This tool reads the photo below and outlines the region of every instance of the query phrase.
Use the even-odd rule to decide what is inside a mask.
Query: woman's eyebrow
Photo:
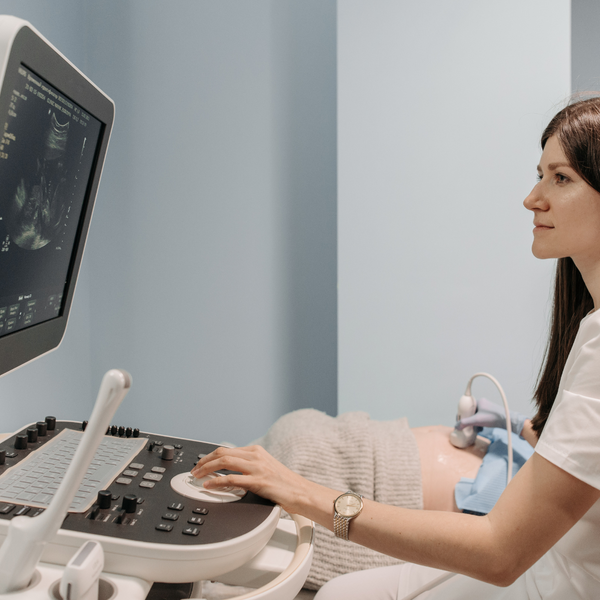
[[[555,163],[551,163],[548,165],[548,169],[551,170],[555,170],[560,167],[569,167],[570,169],[570,165],[566,162],[557,162]]]
[[[548,164],[548,169],[549,171],[553,171],[557,169],[557,168],[564,167],[573,168],[566,162],[555,162],[557,163],[552,163]],[[543,172],[541,165],[537,164],[537,170],[538,174]]]

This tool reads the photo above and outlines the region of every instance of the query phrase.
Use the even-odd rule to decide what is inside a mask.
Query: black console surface
[[[202,545],[222,542],[244,535],[259,526],[271,515],[274,504],[250,492],[238,501],[221,504],[189,499],[180,495],[171,488],[170,481],[175,476],[191,470],[198,460],[199,455],[207,454],[217,448],[216,444],[147,433],[125,427],[114,427],[108,431],[115,437],[133,436],[148,440],[125,470],[119,470],[108,488],[112,494],[104,494],[104,498],[84,513],[70,513],[62,524],[62,529],[97,535],[150,543],[186,545]],[[26,427],[0,443],[0,462],[5,451],[4,464],[0,464],[0,478],[12,467],[40,448],[65,429],[82,430],[81,422],[57,421],[52,429],[52,421],[46,433],[23,449],[23,438],[34,425]],[[18,514],[37,515],[42,509],[0,500],[0,520],[9,520]],[[173,456],[169,459],[162,458],[164,446],[171,447],[164,457]]]

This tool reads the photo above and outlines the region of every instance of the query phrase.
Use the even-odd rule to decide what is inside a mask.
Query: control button
[[[111,433],[112,436],[116,436],[118,432],[118,428],[116,425],[112,425],[110,429]]]
[[[162,517],[163,519],[171,521],[175,521],[178,520],[179,516],[178,514],[168,512],[170,513],[165,513]]]
[[[123,426],[119,426],[118,431],[118,433],[119,437],[123,437],[125,433],[125,427]]]
[[[202,459],[204,457],[208,455],[206,454],[201,454],[203,453],[199,454],[198,455],[198,459]]]
[[[171,503],[168,508],[172,510],[182,511],[184,509],[184,505],[180,503]]]
[[[52,416],[46,416],[45,420],[47,427],[47,431],[51,431],[55,430],[56,426],[56,417]]]
[[[132,494],[128,494],[123,497],[122,508],[128,513],[135,513],[137,509],[137,496]]]
[[[164,523],[159,523],[161,524],[156,525],[155,529],[159,531],[164,531],[168,532],[172,531],[173,527],[172,525]]]
[[[116,483],[123,485],[127,485],[131,483],[132,481],[132,479],[125,477],[120,477],[116,479]]]
[[[117,501],[120,497],[121,496],[117,494],[113,494],[112,497],[112,499],[113,501]]]
[[[42,437],[47,435],[47,425],[45,421],[40,421],[36,423],[36,426],[38,430],[38,437]]]
[[[162,450],[162,452],[161,456],[162,460],[169,461],[173,460],[175,452],[175,448],[171,445],[165,445]]]
[[[193,513],[197,514],[201,514],[204,515],[208,514],[208,509],[202,507],[198,507],[198,508],[193,509]]]
[[[154,442],[150,442],[148,445],[148,451],[152,452],[154,448]]]
[[[127,477],[134,477],[138,475],[139,471],[129,469],[124,471],[123,470],[123,475]]]
[[[180,444],[173,444],[176,449],[180,450],[184,447]]]
[[[131,437],[133,431],[131,427],[127,427],[125,431],[125,434],[127,438]]]
[[[190,517],[187,522],[190,524],[198,525],[202,525],[204,523],[204,519],[203,519],[200,517]]]
[[[26,506],[22,506],[16,511],[14,516],[18,516],[25,515],[30,512],[31,508],[32,507]]]
[[[97,495],[97,503],[100,509],[109,509],[111,506],[112,497],[112,493],[108,490],[100,490]]]
[[[18,450],[26,449],[27,447],[27,435],[25,434],[20,434],[16,436],[14,444],[14,448]]]
[[[138,439],[140,432],[138,428],[134,428],[133,433],[133,437]]]
[[[36,443],[38,440],[38,432],[37,428],[29,428],[28,430],[27,428],[27,433],[28,443]]]
[[[152,468],[151,471],[155,473],[164,473],[166,470],[166,468],[162,467],[158,467],[156,466]]]
[[[98,516],[100,513],[100,507],[98,504],[94,504],[96,505],[93,505],[92,510],[89,515],[89,519],[91,520],[95,520]]]
[[[140,463],[131,463],[129,466],[131,469],[138,470],[138,471],[144,468],[144,465]]]
[[[0,506],[0,514],[8,514],[14,509],[16,505],[12,504],[3,504],[1,505]]]
[[[196,536],[200,533],[198,532],[200,531],[198,527],[187,527],[183,529],[182,533],[186,535]]]
[[[126,518],[126,511],[123,509],[119,509],[117,512],[116,510],[117,518],[113,521],[117,524],[127,524],[128,520]]]
[[[32,516],[31,514],[32,519],[34,517],[36,517],[44,512],[46,510],[43,508],[38,508]]]
[[[163,442],[159,440],[156,440],[153,442],[155,446],[162,446],[163,444]]]
[[[7,451],[6,454],[6,458],[14,458],[18,456],[17,453],[11,451]]]
[[[147,481],[142,481],[141,483],[140,481],[139,487],[141,487],[151,489],[156,486],[155,482]]]
[[[82,431],[85,431],[86,427],[87,429],[88,421],[86,420],[84,421],[82,421],[82,423],[81,427]]]
[[[6,456],[6,451],[5,449],[1,449],[0,452],[0,465],[1,465],[5,464]]]
[[[138,505],[143,504],[145,500],[143,499],[145,498],[138,497],[137,499],[137,503]]]
[[[163,477],[163,475],[155,473],[145,473],[143,477],[144,480],[159,482]]]

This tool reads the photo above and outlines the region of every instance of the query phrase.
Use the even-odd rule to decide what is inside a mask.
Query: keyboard
[[[26,504],[33,507],[44,508],[48,507],[65,474],[84,432],[65,429],[53,439],[0,476],[0,501]],[[102,441],[68,511],[80,514],[88,510],[96,500],[98,491],[108,488],[111,482],[126,468],[147,442],[147,438],[126,438],[106,436]]]

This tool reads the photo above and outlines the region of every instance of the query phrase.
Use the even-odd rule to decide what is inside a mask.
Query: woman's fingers
[[[199,478],[224,469],[237,472],[214,478],[209,480],[204,484],[207,489],[216,489],[230,485],[248,490],[281,505],[285,509],[293,513],[292,505],[298,493],[308,482],[279,462],[260,446],[239,448],[219,448],[201,459],[192,471],[193,475]]]
[[[251,470],[253,457],[253,453],[247,448],[229,448],[221,447],[211,453],[203,457],[191,471],[193,475],[199,478],[204,476],[212,472],[225,469],[245,473]]]

